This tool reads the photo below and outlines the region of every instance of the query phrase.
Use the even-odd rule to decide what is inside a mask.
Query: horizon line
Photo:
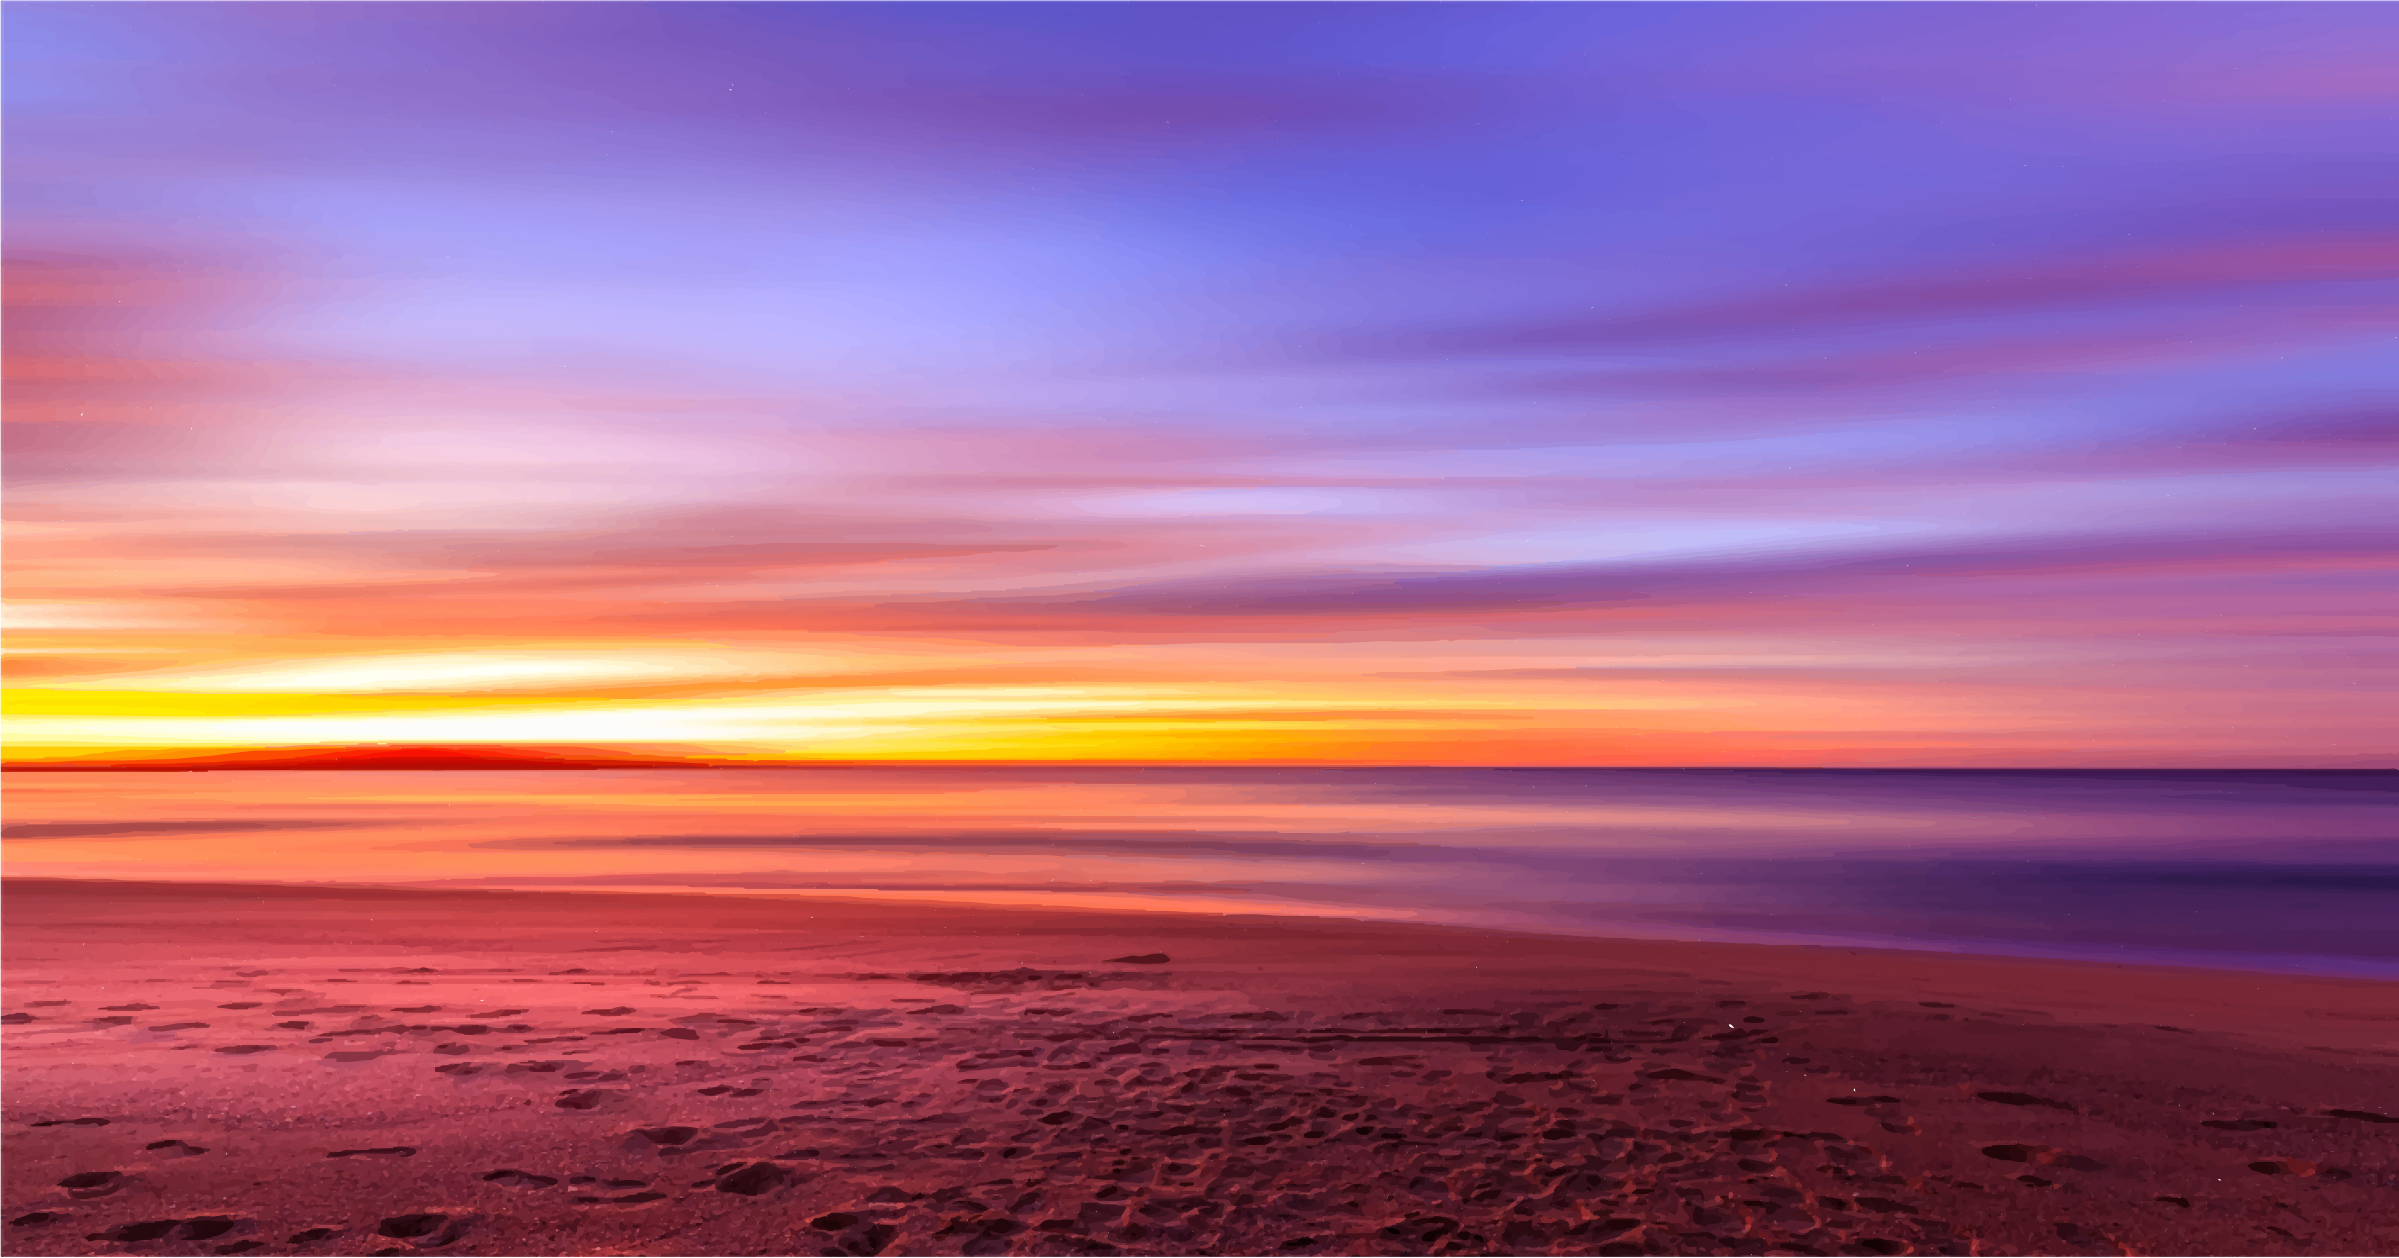
[[[468,760],[447,764],[309,764],[263,763],[211,764],[169,760],[106,762],[69,761],[0,763],[0,772],[450,772],[640,771],[694,769],[749,770],[983,768],[1004,769],[1069,768],[1274,769],[1359,770],[1433,769],[1526,772],[1831,772],[1854,773],[2254,773],[2399,774],[2399,766],[2324,765],[2029,765],[1615,764],[1509,764],[1438,762],[1070,760],[924,760],[709,761],[629,763],[587,762],[514,763]]]

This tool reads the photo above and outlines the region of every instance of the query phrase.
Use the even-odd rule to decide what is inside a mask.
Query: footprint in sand
[[[445,1230],[451,1222],[451,1215],[435,1212],[423,1212],[384,1218],[378,1228],[378,1234],[388,1238],[412,1241],[424,1246],[434,1246],[447,1243],[443,1237],[453,1236],[453,1232]]]
[[[182,1140],[171,1139],[154,1142],[145,1146],[145,1151],[161,1157],[185,1157],[198,1156],[209,1152],[206,1148],[192,1145]]]
[[[2014,1106],[2048,1107],[2071,1113],[2076,1112],[2075,1107],[2069,1103],[2018,1092],[2004,1091],[1980,1091],[1975,1094],[1977,1098],[1986,1101]]]
[[[539,1175],[515,1169],[504,1169],[487,1173],[482,1177],[483,1181],[513,1188],[544,1188],[554,1186],[559,1182],[557,1178]]]
[[[2106,1169],[2105,1165],[2086,1156],[2068,1153],[2046,1146],[2015,1144],[1999,1144],[1985,1147],[1982,1151],[1985,1156],[1998,1160],[2059,1167],[2067,1170],[2094,1171]]]
[[[796,1179],[789,1170],[771,1162],[757,1162],[738,1166],[717,1177],[713,1184],[718,1191],[747,1196],[757,1196],[792,1182]]]
[[[89,1171],[72,1174],[58,1181],[58,1186],[68,1190],[70,1196],[80,1199],[88,1199],[111,1195],[124,1185],[124,1175],[117,1171]]]
[[[613,1197],[606,1197],[594,1195],[577,1195],[570,1199],[575,1203],[586,1205],[602,1204],[619,1205],[639,1205],[667,1199],[668,1194],[654,1191],[646,1191]]]

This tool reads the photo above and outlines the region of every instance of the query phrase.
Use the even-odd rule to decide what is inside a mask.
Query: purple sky
[[[2394,322],[2399,320],[2399,12],[2354,4],[234,4],[8,5],[11,436],[24,657],[26,754],[343,742],[602,742],[808,756],[1735,764],[2370,764],[2388,753]]]

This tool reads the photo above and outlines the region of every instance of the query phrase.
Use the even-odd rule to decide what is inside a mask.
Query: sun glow
[[[380,693],[447,693],[558,689],[751,676],[822,666],[822,662],[789,655],[765,658],[702,654],[685,647],[669,650],[506,650],[388,654],[242,666],[174,670],[83,683],[80,688],[121,689],[131,680],[144,690],[198,693],[355,694]]]
[[[1203,724],[1209,715],[1272,717],[1254,697],[1215,697],[1179,691],[1051,687],[922,687],[822,697],[782,694],[731,702],[632,704],[546,696],[245,694],[50,690],[16,692],[15,721],[20,744],[138,747],[446,743],[685,743],[704,746],[813,747],[864,741],[883,746],[968,730],[1024,737],[1082,724],[1118,722],[1171,711],[1184,723]],[[1360,719],[1381,716],[1383,709],[1361,704],[1353,709]],[[1342,708],[1320,715],[1338,721]]]

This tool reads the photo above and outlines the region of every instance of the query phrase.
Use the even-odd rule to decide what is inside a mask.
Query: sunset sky
[[[2399,9],[2355,4],[343,4],[23,3],[7,8],[12,758],[21,761],[363,744],[580,745],[751,759],[1216,761],[1566,765],[2364,766],[2390,752],[2394,324],[2399,322]]]

